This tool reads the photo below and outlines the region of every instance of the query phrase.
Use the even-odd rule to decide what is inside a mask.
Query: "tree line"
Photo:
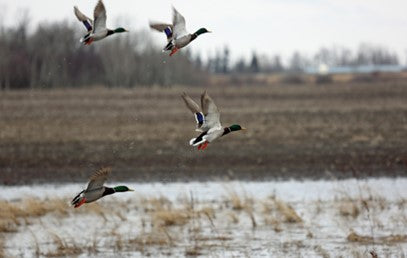
[[[365,44],[361,45],[357,51],[342,47],[322,48],[312,56],[307,56],[295,51],[285,65],[279,55],[270,56],[253,53],[249,59],[241,58],[232,63],[228,46],[218,51],[203,62],[199,54],[193,56],[187,47],[170,58],[167,53],[161,53],[161,47],[154,44],[147,31],[139,31],[112,37],[87,47],[78,42],[84,31],[78,23],[59,22],[45,23],[38,24],[34,29],[29,31],[29,19],[23,17],[14,27],[6,27],[0,24],[0,89],[76,87],[103,85],[110,87],[164,86],[179,85],[203,85],[207,83],[210,74],[235,74],[276,73],[287,72],[301,73],[308,67],[323,64],[334,66],[400,64],[397,55],[384,47]]]
[[[29,32],[29,19],[22,19],[16,26],[10,27],[0,26],[0,89],[45,88],[70,87],[77,87],[97,85],[105,85],[109,87],[126,87],[149,86],[155,85],[166,86],[177,84],[194,85],[205,83],[205,70],[201,67],[197,66],[188,50],[182,51],[169,59],[168,54],[161,52],[160,48],[153,43],[147,32],[140,31],[125,35],[116,36],[89,46],[85,46],[80,43],[79,39],[84,31],[80,24],[63,22],[42,23]]]
[[[355,52],[345,47],[336,47],[328,48],[324,47],[320,49],[312,56],[307,56],[296,51],[288,58],[288,63],[283,65],[282,58],[278,55],[271,56],[265,55],[261,55],[253,51],[249,59],[240,58],[233,65],[230,61],[230,51],[228,47],[218,50],[215,55],[209,58],[207,65],[207,69],[209,72],[225,74],[256,73],[260,72],[265,73],[296,72],[304,72],[307,67],[317,67],[321,64],[332,66],[350,66],[373,65],[399,65],[399,59],[397,54],[382,46],[377,46],[369,44],[361,44]]]

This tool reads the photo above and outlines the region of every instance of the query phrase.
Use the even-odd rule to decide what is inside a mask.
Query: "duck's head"
[[[229,127],[230,131],[234,131],[245,130],[247,129],[237,124],[235,124],[230,126]]]
[[[210,31],[205,28],[201,28],[194,33],[197,37],[198,36],[205,33],[209,33],[212,31]]]
[[[135,191],[131,189],[126,186],[117,186],[113,188],[115,192],[120,192]]]
[[[121,27],[118,28],[117,27],[114,31],[113,29],[114,33],[118,33],[129,32],[129,31]]]

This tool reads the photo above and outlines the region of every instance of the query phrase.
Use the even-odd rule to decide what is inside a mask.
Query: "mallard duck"
[[[150,27],[160,32],[165,32],[167,39],[168,44],[164,47],[163,51],[171,51],[170,56],[176,53],[179,49],[184,47],[197,38],[199,35],[210,32],[205,28],[201,28],[192,34],[186,31],[185,19],[173,6],[173,24],[160,23],[150,22]]]
[[[94,10],[94,22],[88,17],[81,12],[75,5],[74,9],[74,13],[78,20],[83,23],[88,32],[84,37],[79,40],[86,45],[90,45],[93,41],[97,41],[105,38],[113,34],[118,33],[127,32],[127,30],[121,27],[117,28],[113,30],[106,28],[106,10],[102,0],[99,0]]]
[[[111,167],[103,167],[97,171],[92,175],[88,184],[87,188],[79,193],[71,202],[71,203],[76,209],[85,203],[93,202],[107,195],[110,195],[119,192],[135,191],[130,189],[126,186],[107,187],[103,185],[107,179],[108,176],[111,171]]]
[[[247,129],[237,124],[234,124],[228,127],[222,127],[220,120],[220,113],[217,107],[212,99],[205,90],[201,96],[201,107],[194,101],[185,92],[181,95],[186,105],[190,110],[192,112],[197,123],[196,131],[201,132],[199,136],[190,140],[190,145],[194,146],[198,146],[198,150],[203,150],[207,147],[209,143],[233,131],[245,130]]]

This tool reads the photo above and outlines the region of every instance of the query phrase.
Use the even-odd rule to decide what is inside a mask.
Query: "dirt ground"
[[[222,112],[221,119],[224,125],[239,124],[249,129],[244,132],[232,133],[213,143],[204,152],[188,146],[189,139],[197,135],[193,117],[179,96],[185,90],[198,101],[202,88],[107,89],[103,88],[35,91],[8,91],[0,93],[0,184],[19,184],[53,182],[83,182],[98,166],[109,165],[113,167],[112,179],[123,181],[159,181],[163,182],[201,180],[264,180],[294,178],[338,178],[374,176],[407,176],[407,82],[374,83],[282,86],[212,87],[206,88]]]

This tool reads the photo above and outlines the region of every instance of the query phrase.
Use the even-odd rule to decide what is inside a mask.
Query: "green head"
[[[117,27],[114,31],[114,33],[118,33],[127,32],[129,31],[121,27],[118,28]]]
[[[205,28],[201,28],[194,33],[194,35],[195,33],[197,37],[198,36],[202,34],[212,32],[210,31],[209,31]]]
[[[239,126],[241,125],[235,124],[230,126],[229,125],[229,129],[232,131],[246,130],[246,128]]]
[[[115,192],[120,192],[135,191],[131,189],[130,189],[126,186],[117,186],[113,188]]]

